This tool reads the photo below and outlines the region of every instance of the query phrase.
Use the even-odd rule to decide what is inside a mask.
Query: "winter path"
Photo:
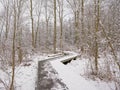
[[[74,53],[66,52],[65,52],[64,56],[62,55],[52,58],[44,60],[38,62],[38,72],[37,77],[38,75],[37,81],[37,85],[36,90],[56,90],[56,88],[58,88],[57,90],[59,90],[59,88],[63,90],[68,90],[67,86],[61,81],[63,80],[59,78],[58,74],[54,68],[52,66],[50,62],[51,61],[57,61],[61,63],[64,62],[69,61],[76,58],[78,55]]]

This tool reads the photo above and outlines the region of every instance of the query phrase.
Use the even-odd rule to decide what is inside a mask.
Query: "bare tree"
[[[17,3],[16,7],[17,13],[17,17],[16,15],[17,21],[16,20],[17,24],[17,29],[18,43],[18,48],[17,46],[18,52],[18,59],[21,64],[23,57],[22,43],[22,28],[21,24],[22,22],[21,21],[22,17],[21,19],[22,15],[22,11],[24,3],[24,0],[18,0],[16,1]]]
[[[38,1],[36,1],[37,6],[36,10],[37,20],[37,24],[36,29],[37,27],[35,34],[35,47],[37,47],[37,45],[38,41],[40,45],[40,29],[39,31],[40,27],[39,28],[40,24],[40,21],[42,8],[43,2],[44,1],[40,0],[38,4]]]
[[[80,0],[76,1],[77,0],[65,0],[69,3],[71,10],[72,8],[72,11],[74,16],[74,20],[75,34],[75,44],[78,49],[79,47],[79,38],[80,40],[79,33],[80,33],[79,28],[79,23],[80,25],[79,20],[80,16],[79,18],[80,12]]]
[[[51,17],[49,13],[50,13],[50,8],[49,10],[50,6],[49,8],[49,2],[46,0],[45,5],[45,13],[46,25],[46,48],[48,48],[48,43],[49,39],[48,41],[49,35],[49,22]]]
[[[33,12],[33,2],[34,1],[30,0],[30,11],[31,23],[32,36],[32,47],[35,48],[35,40],[34,29],[34,25]]]
[[[13,35],[12,48],[12,78],[10,86],[10,90],[14,90],[14,85],[15,71],[15,46],[16,32],[16,16],[17,18],[16,9],[16,0],[13,1],[13,7],[14,5],[13,9],[14,13],[14,22],[13,31]]]
[[[100,13],[99,15],[100,11],[99,9],[100,5],[99,7],[100,3],[100,1],[98,0],[94,0],[95,10],[95,71],[96,69],[95,74],[97,74],[98,70],[98,39],[97,41],[98,38],[97,33],[99,29],[99,21],[100,15],[99,17]]]
[[[56,28],[56,0],[54,0],[54,53],[56,53],[56,33],[57,35]]]
[[[5,35],[7,40],[8,36],[8,30],[9,32],[8,28],[9,24],[8,26],[9,20],[9,15],[8,17],[9,13],[9,0],[8,1],[8,3],[6,7],[6,35]]]
[[[63,10],[64,6],[63,8],[64,5],[63,0],[57,0],[59,9],[58,11],[59,15],[60,27],[60,48],[63,53]]]
[[[5,14],[4,21],[5,19],[5,37],[7,41],[9,31],[10,23],[10,15],[11,17],[10,13],[11,15],[10,4],[10,0],[5,0],[7,1],[1,0],[0,2],[1,2],[4,8]]]
[[[85,35],[84,31],[85,33],[84,28],[84,0],[82,0],[81,3],[81,25],[82,31],[81,29],[82,33],[81,36],[82,34],[82,41],[86,40],[85,39]],[[84,45],[81,46],[81,50],[83,53],[84,49]]]

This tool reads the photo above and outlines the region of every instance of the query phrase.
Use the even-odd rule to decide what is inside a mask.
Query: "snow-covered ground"
[[[16,67],[15,74],[15,84],[16,90],[35,90],[35,86],[37,75],[37,73],[38,61],[43,60],[48,58],[48,55],[44,54],[36,54],[32,56],[28,56],[28,61],[23,62],[19,67]],[[9,76],[1,70],[0,71],[0,79],[2,79],[2,81],[7,82],[5,81],[9,82],[5,84],[9,85],[10,84],[10,82],[9,84],[10,78],[9,80],[7,79],[11,77]],[[1,82],[0,85],[0,90],[5,90],[7,89],[3,88],[3,84]],[[8,70],[11,71],[11,69]]]
[[[86,60],[82,60],[76,59],[78,60],[74,60],[70,63],[66,65],[64,65],[61,63],[57,61],[52,61],[51,63],[54,68],[55,68],[58,73],[61,79],[62,78],[64,82],[67,86],[68,86],[69,90],[115,90],[114,85],[114,83],[110,82],[111,83],[101,81],[99,80],[95,81],[88,79],[87,79],[83,76],[86,70],[85,71],[86,67]]]
[[[70,63],[66,65],[65,65],[60,62],[61,61],[60,59],[58,60],[51,61],[51,64],[53,67],[58,73],[59,79],[60,77],[69,89],[70,90],[115,90],[115,87],[113,82],[109,82],[101,81],[99,80],[95,81],[88,79],[85,77],[84,78],[84,74],[86,70],[86,59],[81,59],[81,60],[79,59],[71,61],[71,63]],[[42,60],[47,59],[49,55],[40,54],[36,54],[34,55],[29,57],[30,60],[27,62],[25,62],[18,67],[16,67],[15,82],[16,90],[35,90],[37,74],[37,71],[38,61]],[[8,78],[6,74],[1,70],[0,71],[0,77],[3,81],[7,81],[7,77]],[[3,87],[2,89],[3,85],[4,84],[0,83],[0,90],[5,90]],[[58,87],[57,89],[53,88],[55,89],[53,90],[58,90]],[[62,88],[59,88],[59,90],[62,90]]]

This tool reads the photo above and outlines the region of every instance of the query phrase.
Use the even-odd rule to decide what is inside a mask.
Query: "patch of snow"
[[[35,90],[37,74],[38,65],[38,61],[44,60],[48,58],[46,54],[38,55],[40,54],[36,54],[31,57],[29,57],[31,61],[32,60],[33,61],[27,62],[31,65],[29,66],[21,66],[20,68],[16,68],[16,72],[17,71],[15,79],[16,81],[17,90]]]
[[[74,62],[74,60],[70,63],[67,65],[65,65],[60,62],[56,60],[57,61],[51,61],[52,66],[53,66],[58,73],[60,78],[63,79],[64,83],[68,86],[69,90],[111,90],[111,89],[115,90],[114,85],[115,84],[111,82],[111,83],[104,82],[100,81],[94,81],[86,79],[81,75],[84,75],[85,71],[86,61],[84,60],[75,60]]]
[[[60,58],[59,58],[56,60],[50,61],[50,64],[51,62],[53,68],[57,71],[59,76],[56,77],[56,76],[49,74],[47,75],[52,78],[56,78],[58,77],[62,79],[62,83],[63,81],[69,89],[70,90],[115,90],[115,87],[113,82],[106,82],[98,80],[96,81],[91,80],[84,77],[84,73],[87,71],[86,68],[86,67],[88,60],[87,60],[83,58],[81,59],[83,60],[79,60],[79,59],[71,61],[72,62],[66,65],[65,65],[60,62],[64,59],[66,59],[77,55],[79,55],[73,52],[66,51],[66,53],[69,53],[70,55]],[[48,55],[44,54],[38,54],[38,53],[31,56],[28,56],[29,58],[28,62],[22,62],[24,63],[17,67],[16,66],[15,81],[16,90],[35,90],[37,75],[38,61],[44,60],[49,58]],[[8,78],[8,75],[1,70],[0,71],[0,77],[3,81],[7,81],[8,84],[9,82],[9,80],[8,80],[10,76]],[[61,86],[58,85],[60,84],[56,84],[56,87],[51,90],[62,90]],[[0,81],[0,90],[6,90],[3,87],[3,85]],[[48,71],[51,69],[49,67],[45,69]],[[8,70],[10,72],[11,70],[12,69]],[[26,66],[27,65],[29,66]]]
[[[49,57],[45,54],[33,54],[35,55],[28,56],[28,61],[24,61],[20,66],[16,66],[15,69],[15,86],[16,90],[35,90],[35,83],[37,76],[38,61],[44,60],[48,58]],[[8,81],[11,81],[7,79],[9,78],[10,80],[10,74],[9,76],[4,72],[1,70],[0,71],[0,79],[2,79],[5,83],[6,81],[9,86],[10,82]],[[0,90],[6,90],[3,85],[4,84],[0,83]],[[11,72],[11,68],[8,70],[6,71]]]

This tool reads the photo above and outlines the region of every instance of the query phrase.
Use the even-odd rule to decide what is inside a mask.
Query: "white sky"
[[[1,3],[0,4],[0,14],[3,9],[3,7]]]

